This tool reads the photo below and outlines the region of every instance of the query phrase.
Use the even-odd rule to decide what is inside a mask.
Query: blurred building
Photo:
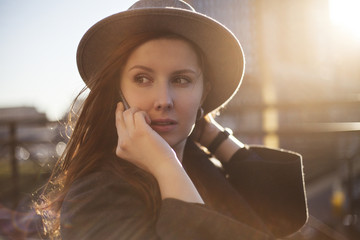
[[[13,208],[24,199],[28,200],[31,192],[35,191],[47,179],[54,164],[64,148],[65,144],[62,140],[60,129],[63,129],[61,124],[57,122],[50,122],[44,113],[39,112],[33,107],[11,107],[9,108],[0,108],[0,204]]]
[[[0,157],[2,161],[6,161],[5,159],[10,158],[11,152],[11,148],[15,148],[15,156],[19,164],[20,163],[28,160],[40,165],[46,165],[53,158],[57,157],[56,150],[56,144],[53,140],[58,139],[59,132],[57,131],[58,127],[58,123],[50,123],[47,118],[45,113],[38,112],[34,107],[13,107],[11,108],[0,108]]]
[[[270,147],[279,147],[299,152],[303,157],[305,177],[309,202],[309,212],[339,231],[358,233],[360,229],[359,212],[360,187],[359,183],[360,168],[360,40],[343,31],[341,27],[335,25],[331,18],[331,5],[335,0],[187,0],[198,11],[216,19],[229,28],[239,39],[246,55],[246,69],[243,83],[238,93],[217,119],[224,126],[232,128],[236,136],[242,141],[249,144],[264,144]],[[337,0],[339,4],[349,4],[349,2]],[[359,23],[353,22],[354,27]]]
[[[280,147],[294,150],[299,152],[303,155],[308,179],[312,178],[332,170],[343,164],[345,158],[356,153],[360,147],[358,134],[336,134],[322,127],[316,128],[315,123],[352,122],[360,122],[360,69],[356,60],[360,58],[360,44],[353,39],[347,38],[331,23],[328,0],[289,0],[285,1],[281,0],[187,0],[198,11],[216,19],[225,25],[237,36],[243,47],[246,57],[246,70],[243,84],[237,95],[219,117],[219,121],[224,125],[232,128],[237,136],[245,142],[252,144],[263,144],[273,147]]]

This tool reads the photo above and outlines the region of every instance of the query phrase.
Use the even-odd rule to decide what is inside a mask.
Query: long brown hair
[[[183,39],[190,43],[198,56],[199,64],[204,75],[205,62],[204,57],[199,48],[184,38],[170,33],[162,33],[150,32],[132,36],[127,40],[122,42],[112,55],[89,81],[87,86],[79,94],[74,101],[72,106],[89,87],[90,91],[79,111],[75,123],[71,114],[69,114],[68,121],[68,126],[74,125],[71,136],[64,152],[58,161],[48,182],[43,188],[35,204],[36,211],[42,216],[44,234],[56,239],[59,235],[60,221],[60,208],[69,189],[74,181],[92,172],[102,169],[107,170],[124,179],[131,184],[143,197],[147,204],[147,208],[155,218],[158,211],[161,199],[158,186],[154,177],[150,174],[124,160],[118,158],[118,161],[114,161],[116,147],[118,138],[115,125],[115,115],[116,104],[119,100],[118,91],[121,71],[131,53],[140,45],[150,40],[161,38]]]

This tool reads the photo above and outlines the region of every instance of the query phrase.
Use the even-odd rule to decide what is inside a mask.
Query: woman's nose
[[[173,101],[173,96],[171,89],[170,90],[169,86],[161,86],[163,87],[158,87],[158,91],[156,91],[155,102],[155,109],[160,110],[168,110],[172,109],[174,104]]]

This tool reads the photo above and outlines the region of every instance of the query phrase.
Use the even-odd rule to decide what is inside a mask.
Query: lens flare
[[[333,24],[352,34],[358,38],[359,40],[360,38],[360,24],[359,26],[360,18],[360,1],[356,0],[329,0],[329,10],[330,18]]]

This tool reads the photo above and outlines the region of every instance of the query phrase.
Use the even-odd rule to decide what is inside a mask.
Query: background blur
[[[249,144],[264,144],[270,147],[280,147],[301,153],[303,157],[311,225],[315,229],[319,220],[327,226],[326,233],[337,239],[359,239],[360,225],[360,79],[360,1],[353,0],[187,0],[197,11],[215,18],[231,29],[241,42],[246,56],[246,72],[243,84],[238,94],[217,119],[225,126],[233,129],[235,135],[242,141]],[[67,140],[64,120],[73,99],[84,85],[76,69],[75,55],[78,42],[88,28],[103,17],[128,8],[135,1],[94,1],[0,0],[0,179],[0,239],[10,239],[10,235],[22,240],[26,234],[35,234],[35,227],[22,219],[27,214],[31,193],[45,182],[54,163],[63,150]],[[302,230],[310,239],[315,233],[308,229]]]

